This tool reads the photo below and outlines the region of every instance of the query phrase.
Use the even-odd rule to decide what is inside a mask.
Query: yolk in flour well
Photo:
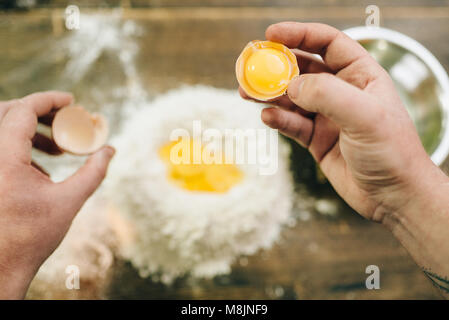
[[[199,163],[194,163],[194,153],[196,149],[203,154],[204,148],[199,142],[193,139],[186,139],[177,141],[170,142],[162,146],[159,151],[159,155],[166,164],[168,171],[168,178],[173,182],[185,190],[206,192],[223,193],[229,190],[243,179],[243,172],[234,164],[224,163],[224,159],[219,163],[205,163],[202,156],[197,156],[200,160]],[[173,154],[179,159],[187,160],[180,163],[172,158]]]

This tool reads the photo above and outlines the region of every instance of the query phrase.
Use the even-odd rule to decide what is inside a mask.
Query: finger
[[[266,38],[269,40],[279,42],[284,44],[290,48],[298,48],[305,51],[321,55],[325,63],[332,71],[337,72],[358,60],[367,58],[367,64],[373,61],[365,49],[357,42],[350,38],[342,32],[328,25],[315,23],[281,22],[268,27],[266,31]],[[378,71],[382,68],[378,65]]]
[[[69,104],[72,102],[73,98],[71,94],[60,92],[44,92],[33,94],[21,99],[22,103],[9,110],[4,117],[0,125],[0,146],[2,149],[3,156],[14,155],[16,159],[25,163],[29,164],[31,160],[31,140],[35,135],[37,124],[37,118],[46,114],[54,108],[57,109]]]
[[[295,104],[290,99],[287,95],[283,95],[276,99],[268,102],[266,101],[260,101],[251,97],[248,96],[244,90],[240,87],[239,88],[239,92],[242,98],[258,103],[279,107],[283,109],[297,113],[307,117],[313,117],[313,113],[303,109]]]
[[[243,88],[239,86],[238,90],[240,95],[243,99],[252,101],[257,103],[266,104],[264,105],[269,104],[287,108],[287,109],[292,107],[294,105],[287,96],[287,100],[282,96],[274,100],[268,102],[266,101],[261,101],[251,97],[245,92]]]
[[[14,106],[22,104],[24,102],[20,99],[15,99],[7,101],[1,102],[0,103],[0,125],[2,121],[2,120],[8,111]]]
[[[325,73],[319,74],[307,74],[299,76],[291,81],[288,88],[288,94],[290,98],[294,103],[311,112],[320,113],[331,120],[343,130],[364,130],[369,127],[377,126],[381,118],[384,114],[373,101],[371,96],[367,93],[335,76]]]
[[[63,152],[57,145],[54,141],[54,140],[42,134],[38,133],[36,133],[34,137],[32,139],[32,144],[35,149],[39,150],[51,155],[61,155]]]
[[[49,113],[38,118],[38,122],[45,125],[50,126],[52,125],[54,118],[57,112],[57,110],[53,110],[49,112]]]
[[[267,108],[262,111],[261,117],[263,122],[271,128],[280,130],[279,131],[283,134],[293,139],[299,143],[304,147],[308,147],[310,143],[312,137],[313,131],[313,121],[294,112],[289,111],[276,108]]]
[[[291,112],[274,108],[268,108],[263,110],[262,115],[262,120],[270,127],[274,129],[278,129],[281,133],[293,139],[304,147],[308,148],[315,160],[321,165],[322,160],[332,151],[338,139],[339,129],[329,120],[320,115],[318,115],[314,121]],[[326,170],[328,169],[326,164]]]
[[[53,91],[35,93],[27,96],[21,99],[17,100],[17,107],[13,108],[10,107],[8,111],[5,115],[1,123],[1,128],[5,130],[17,128],[16,121],[19,121],[22,129],[19,134],[21,136],[25,135],[31,139],[34,135],[36,127],[36,123],[35,119],[50,113],[53,109],[57,109],[70,104],[73,100],[73,96],[69,93]]]
[[[288,111],[294,112],[301,115],[309,118],[313,118],[314,114],[312,112],[305,110],[302,108],[298,106],[293,102],[291,100],[288,96],[289,95],[282,95],[282,96],[266,104],[268,104],[274,106],[276,106]]]
[[[74,206],[74,215],[81,208],[84,203],[94,192],[99,186],[105,177],[109,163],[116,151],[111,147],[107,146],[101,149],[89,157],[85,164],[71,177],[57,185],[59,189],[60,196],[65,202]]]
[[[339,138],[339,134],[340,130],[336,124],[332,121],[321,114],[317,114],[314,120],[314,129],[312,137],[310,142],[309,149],[311,154],[317,162],[321,164],[322,160],[326,157],[333,147],[337,142]]]
[[[257,102],[260,102],[256,100],[255,100],[246,94],[246,93],[243,89],[243,88],[239,86],[238,91],[241,97],[246,100],[253,100]]]
[[[32,161],[31,164],[32,166],[42,173],[48,177],[50,177],[49,173],[43,168],[38,164],[36,162]]]
[[[310,73],[318,73],[325,72],[332,73],[332,70],[324,63],[322,59],[320,59],[313,54],[299,49],[290,49],[295,54],[301,74]]]
[[[44,92],[34,93],[27,96],[22,99],[25,105],[29,105],[30,109],[39,117],[45,115],[54,109],[58,109],[65,106],[70,105],[73,101],[73,95],[69,93],[65,92],[55,91],[48,91]]]

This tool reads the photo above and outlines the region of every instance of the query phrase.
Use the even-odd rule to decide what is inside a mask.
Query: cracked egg
[[[236,76],[239,84],[248,96],[258,100],[265,101],[272,100],[282,95],[286,92],[289,83],[292,78],[299,75],[299,69],[295,55],[291,50],[282,44],[274,42],[254,40],[249,43],[243,50],[236,62]]]
[[[78,155],[85,155],[93,153],[102,147],[106,142],[108,135],[108,127],[106,119],[101,114],[91,114],[81,106],[69,106],[59,110],[56,114],[52,124],[52,135],[54,140],[58,147],[70,153]]]

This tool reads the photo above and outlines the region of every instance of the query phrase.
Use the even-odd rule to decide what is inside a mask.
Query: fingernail
[[[263,109],[261,114],[261,118],[262,120],[265,124],[269,124],[271,121],[272,117],[271,112],[266,109]]]
[[[52,91],[58,94],[60,94],[64,95],[69,96],[71,101],[70,103],[73,103],[75,98],[74,99],[74,94],[72,92],[64,91]]]
[[[291,81],[288,87],[287,93],[291,100],[292,99],[293,100],[299,97],[301,91],[304,83],[304,79],[302,77],[298,76],[295,76]]]
[[[106,146],[105,148],[104,146],[102,153],[103,151],[103,156],[108,157],[106,158],[111,158],[115,155],[115,151],[116,152],[114,148],[110,146]]]

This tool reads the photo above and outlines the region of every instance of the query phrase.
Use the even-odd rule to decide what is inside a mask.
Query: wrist
[[[25,298],[26,293],[31,282],[34,276],[37,271],[32,268],[17,268],[10,266],[0,261],[0,300],[10,300],[21,299]]]
[[[404,247],[409,253],[414,260],[426,273],[432,281],[443,292],[447,292],[449,269],[449,248],[445,245],[449,242],[449,237],[447,231],[449,227],[449,204],[448,200],[449,188],[449,178],[434,165],[432,169],[425,174],[426,179],[422,178],[410,191],[411,196],[405,205],[398,210],[386,216],[383,222],[396,238]],[[439,283],[440,279],[446,279]]]
[[[400,193],[398,199],[394,200],[401,204],[393,208],[385,217],[382,222],[388,229],[393,230],[400,226],[405,229],[412,223],[419,223],[432,211],[445,211],[447,201],[446,200],[449,190],[449,179],[440,168],[433,164],[430,160],[427,166],[422,166],[417,170],[413,170],[411,177],[407,180],[406,187]]]

